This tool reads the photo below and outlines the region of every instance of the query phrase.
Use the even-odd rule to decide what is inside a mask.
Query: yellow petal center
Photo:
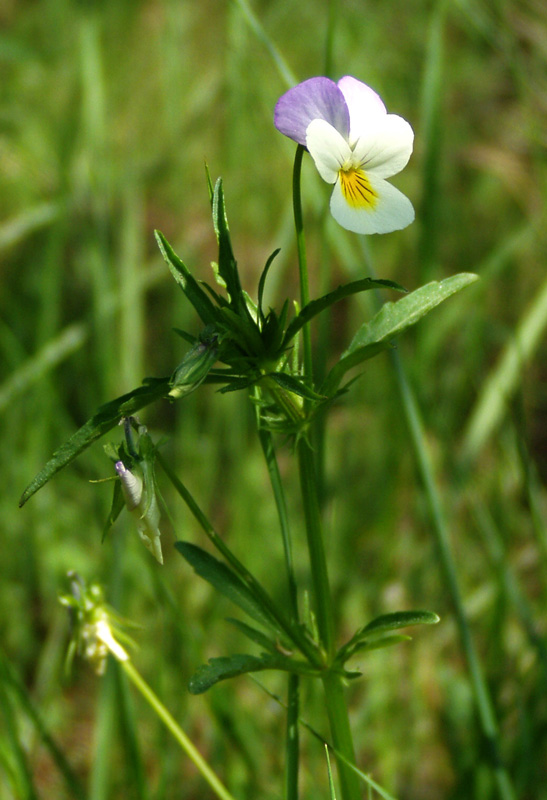
[[[378,198],[377,193],[373,190],[367,177],[363,170],[352,167],[346,170],[340,169],[339,176],[342,193],[346,201],[352,208],[370,210],[375,208]]]

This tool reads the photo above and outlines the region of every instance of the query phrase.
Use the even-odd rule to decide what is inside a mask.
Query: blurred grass
[[[98,445],[18,511],[18,495],[53,450],[104,401],[136,386],[144,375],[168,375],[184,350],[171,328],[198,329],[154,247],[152,230],[160,228],[199,276],[207,278],[215,250],[202,165],[223,176],[236,257],[252,294],[265,259],[282,245],[268,303],[281,299],[296,286],[290,212],[292,146],[272,128],[272,108],[287,84],[236,2],[97,2],[8,0],[0,8],[0,302],[3,580],[0,584],[0,612],[4,658],[0,718],[0,797],[62,797],[68,783],[28,708],[35,709],[89,797],[202,798],[203,786],[155,721],[113,672],[102,683],[81,664],[69,679],[62,673],[68,624],[56,602],[69,568],[106,583],[111,604],[142,625],[136,663],[237,797],[279,797],[282,713],[250,680],[218,686],[203,698],[188,698],[184,684],[204,659],[245,646],[222,618],[234,611],[191,575],[169,546],[174,534],[165,523],[166,567],[159,572],[123,517],[104,545],[99,544],[111,490],[86,481],[109,475],[110,465]],[[545,495],[547,428],[544,319],[521,349],[518,344],[544,285],[545,259],[547,11],[537,0],[361,3],[249,3],[249,8],[298,80],[321,73],[331,45],[332,75],[352,74],[372,85],[416,130],[416,152],[397,183],[415,202],[419,220],[407,231],[366,241],[379,275],[410,287],[463,270],[480,272],[482,280],[437,311],[399,344],[423,415],[449,523],[467,613],[500,724],[502,749],[519,798],[547,798]],[[332,576],[346,636],[376,613],[421,606],[442,614],[442,624],[398,649],[371,654],[361,665],[366,675],[350,694],[360,765],[398,798],[495,798],[466,672],[388,359],[372,360],[347,401],[335,410],[327,440],[327,505]],[[152,407],[143,418],[155,437],[169,436],[164,451],[229,542],[276,593],[283,590],[282,552],[268,482],[245,397],[216,395],[206,388],[178,405]],[[366,263],[358,240],[323,218],[328,192],[307,164],[304,177],[313,286],[364,275]],[[329,796],[323,751],[304,735],[303,797]],[[367,308],[352,302],[333,312],[326,360],[342,349]],[[177,536],[202,541],[193,521],[164,486]],[[295,497],[289,497],[297,571],[305,581],[306,565]],[[464,436],[476,418],[483,421],[471,455]],[[289,487],[296,481],[287,452],[280,451],[280,464]],[[12,673],[28,693],[25,702],[6,676]],[[503,354],[519,351],[509,377]],[[323,731],[324,721],[311,705],[310,722]],[[308,685],[303,698],[313,700],[318,687]],[[312,237],[325,226],[320,246]]]

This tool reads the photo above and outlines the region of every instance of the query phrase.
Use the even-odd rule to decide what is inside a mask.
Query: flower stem
[[[330,671],[329,667],[335,655],[335,637],[334,618],[325,551],[319,497],[319,477],[313,448],[306,435],[301,435],[296,446],[298,459],[301,491],[305,522],[316,617],[326,668],[323,674],[325,701],[335,748],[342,757],[337,760],[342,800],[361,800],[360,782],[358,777],[348,764],[355,764],[355,755],[347,708],[340,676]],[[309,303],[309,284],[300,187],[302,159],[305,149],[302,145],[298,145],[295,157],[293,173],[293,206],[300,279],[300,298],[302,308]],[[305,325],[302,330],[304,377],[313,386],[313,373],[310,325]],[[304,400],[304,413],[309,407],[309,402]]]
[[[259,425],[258,433],[268,470],[276,504],[283,542],[288,586],[289,605],[291,616],[297,624],[299,620],[297,585],[294,573],[291,542],[285,495],[277,461],[272,434]],[[290,674],[288,678],[287,693],[286,746],[285,779],[285,800],[298,800],[299,750],[299,694],[300,680],[298,674]]]
[[[324,544],[313,451],[306,438],[301,438],[297,446],[302,498],[303,503],[315,606],[318,628],[327,663],[332,663],[335,652],[334,619]],[[355,753],[341,678],[327,668],[322,677],[326,707],[335,748],[344,758],[337,758],[342,800],[360,800],[360,781],[358,776],[347,764],[355,764]]]
[[[299,144],[296,151],[293,172],[293,210],[295,227],[300,280],[300,297],[301,307],[307,305],[310,299],[309,290],[309,284],[305,243],[301,196],[301,172],[302,160],[305,148]],[[311,345],[311,340],[309,324],[305,324],[302,330],[304,373],[306,379],[311,383],[313,377]]]
[[[341,676],[327,670],[322,677],[325,696],[325,701],[337,762],[342,800],[361,800],[362,794],[360,776],[348,765],[355,765],[355,754],[353,740]],[[338,759],[339,753],[342,757]]]
[[[134,667],[130,660],[123,660],[119,662],[129,679],[134,685],[166,726],[177,742],[199,771],[220,800],[235,800],[222,783],[166,708]]]
[[[321,643],[324,650],[327,663],[331,661],[334,655],[334,621],[330,589],[324,545],[321,518],[317,492],[317,484],[313,452],[310,445],[305,438],[301,438],[297,446],[301,490],[309,555],[316,616]]]

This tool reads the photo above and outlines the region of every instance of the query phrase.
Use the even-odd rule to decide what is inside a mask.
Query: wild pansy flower
[[[387,113],[385,106],[378,94],[365,84],[350,76],[345,76],[337,83],[325,77],[315,77],[302,82],[285,93],[276,104],[274,122],[279,131],[308,149],[322,178],[328,183],[334,184],[330,205],[332,215],[343,228],[362,234],[385,233],[407,227],[414,219],[414,210],[408,198],[385,180],[401,171],[409,160],[413,145],[413,131],[408,122],[399,116]]]

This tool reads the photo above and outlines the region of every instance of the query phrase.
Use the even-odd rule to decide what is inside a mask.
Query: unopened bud
[[[115,467],[121,481],[122,490],[127,508],[135,519],[139,536],[144,544],[150,551],[159,563],[163,564],[159,527],[160,513],[152,477],[146,480],[140,464],[136,464],[132,471],[126,468],[122,461],[117,461]]]
[[[172,375],[170,383],[171,387],[169,395],[174,398],[180,398],[194,391],[205,379],[217,360],[218,356],[218,335],[213,332],[208,333],[206,329],[199,340],[187,353]]]

